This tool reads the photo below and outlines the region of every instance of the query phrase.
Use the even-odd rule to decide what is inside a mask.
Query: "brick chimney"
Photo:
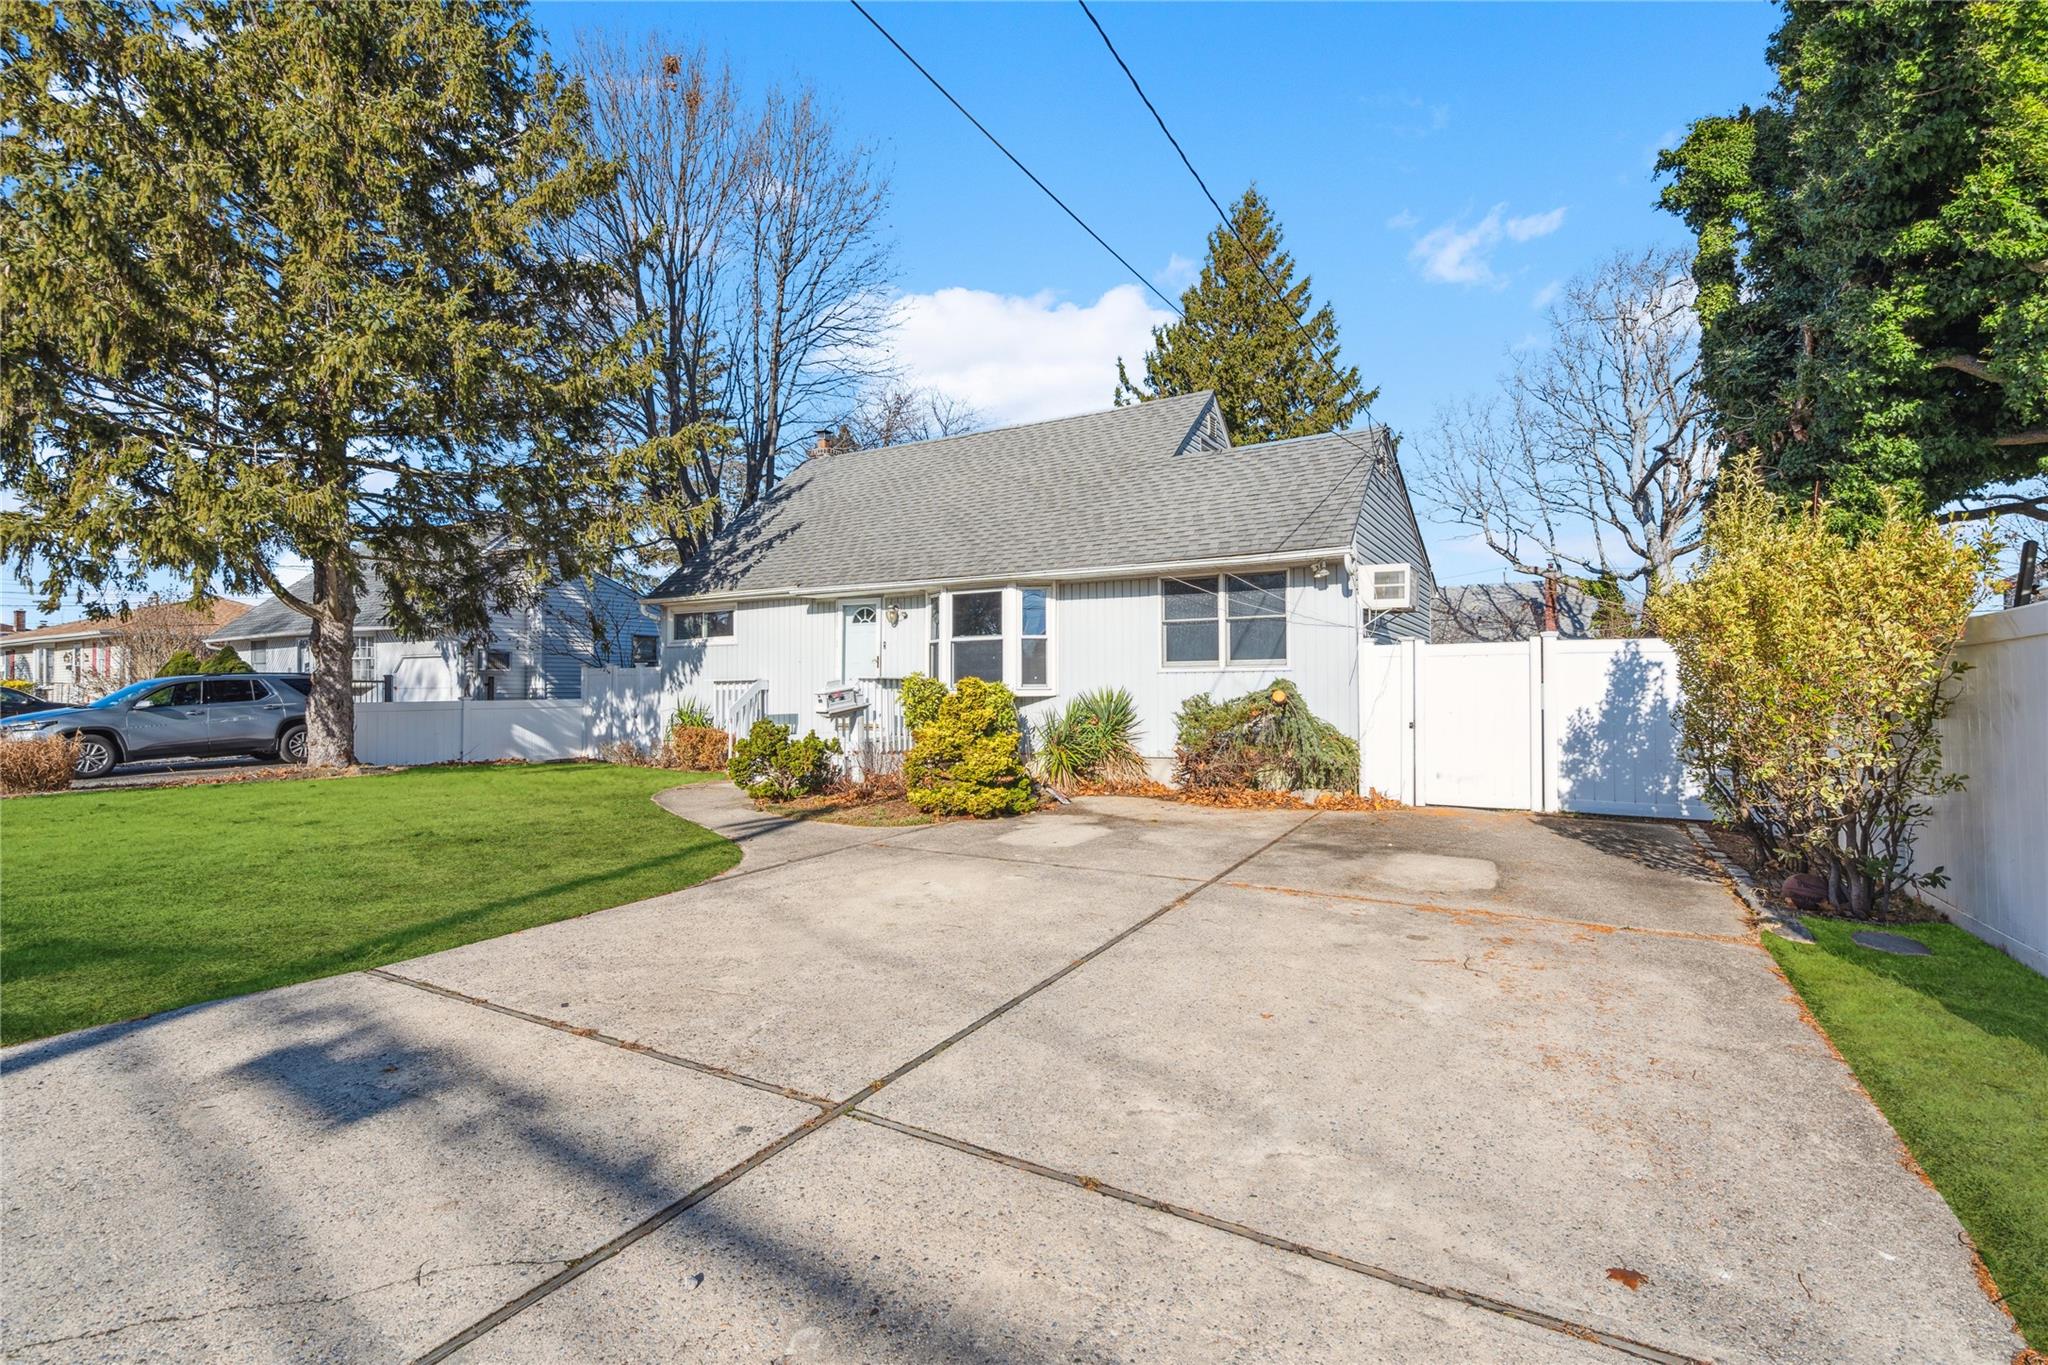
[[[13,632],[18,632],[26,630],[26,611],[18,608],[13,611],[11,627],[0,627]]]

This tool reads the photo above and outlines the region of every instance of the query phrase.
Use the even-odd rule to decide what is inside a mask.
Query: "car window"
[[[215,678],[205,681],[205,700],[207,705],[218,705],[253,702],[260,699],[262,694],[257,682],[248,678]]]
[[[87,704],[92,709],[108,709],[122,705],[147,692],[157,685],[155,680],[146,680],[119,689]]]
[[[137,710],[195,706],[201,705],[201,684],[197,681],[182,681],[163,686],[150,692],[135,703],[133,709]]]
[[[302,676],[288,676],[275,679],[278,683],[303,697],[310,694],[310,678]]]

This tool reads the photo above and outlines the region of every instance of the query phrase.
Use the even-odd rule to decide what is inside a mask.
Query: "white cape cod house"
[[[813,457],[646,598],[661,609],[662,703],[697,700],[737,731],[761,716],[844,740],[851,749],[905,747],[895,694],[902,678],[920,671],[949,683],[971,675],[1005,682],[1035,722],[1076,694],[1105,687],[1127,688],[1139,706],[1141,751],[1162,768],[1171,759],[1176,709],[1192,694],[1237,695],[1276,678],[1292,679],[1316,714],[1356,736],[1361,638],[1428,640],[1433,580],[1397,459],[1379,430],[1232,447],[1213,398],[1207,393],[920,443]]]

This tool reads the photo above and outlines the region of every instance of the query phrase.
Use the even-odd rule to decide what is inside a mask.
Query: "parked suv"
[[[147,759],[245,754],[302,763],[306,757],[305,714],[310,684],[307,674],[232,674],[157,678],[124,687],[82,707],[39,712],[0,723],[0,736],[10,739],[74,736],[79,744],[75,772],[81,778],[101,777],[119,763]]]

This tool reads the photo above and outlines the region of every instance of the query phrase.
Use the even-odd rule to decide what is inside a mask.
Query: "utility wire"
[[[1177,316],[1181,315],[1180,308],[1112,246],[1072,208],[1053,191],[994,135],[857,0],[849,0],[853,7],[872,26],[964,117],[1022,173],[1135,278]]]
[[[1076,1],[1138,96],[1230,235],[1235,239],[1249,261],[1274,292],[1275,299],[1286,309],[1295,329],[1314,353],[1338,369],[1336,354],[1322,355],[1316,338],[1308,332],[1305,316],[1289,301],[1287,294],[1242,236],[1135,75],[1085,0]],[[1359,450],[1361,456],[1281,540],[1282,547],[1327,501],[1337,488],[1368,460],[1373,461],[1373,473],[1384,467],[1384,451],[1360,445],[1348,432],[1331,432]],[[1370,400],[1363,407],[1369,424],[1372,417]]]
[[[963,117],[1012,164],[1176,317],[1185,319],[1182,310],[1012,152],[858,0],[848,0],[854,9]],[[1084,2],[1081,6],[1118,63],[1226,227],[1287,310],[1295,326],[1315,349],[1315,339],[1307,334],[1305,324],[1279,286],[1239,234],[1108,37]],[[1363,446],[1346,431],[1329,433],[1360,450],[1362,454],[1282,538],[1276,548],[1282,548],[1356,470],[1371,459],[1375,468],[1366,475],[1369,488],[1372,473],[1384,464],[1384,452]],[[1369,402],[1365,410],[1369,421],[1371,416]]]

